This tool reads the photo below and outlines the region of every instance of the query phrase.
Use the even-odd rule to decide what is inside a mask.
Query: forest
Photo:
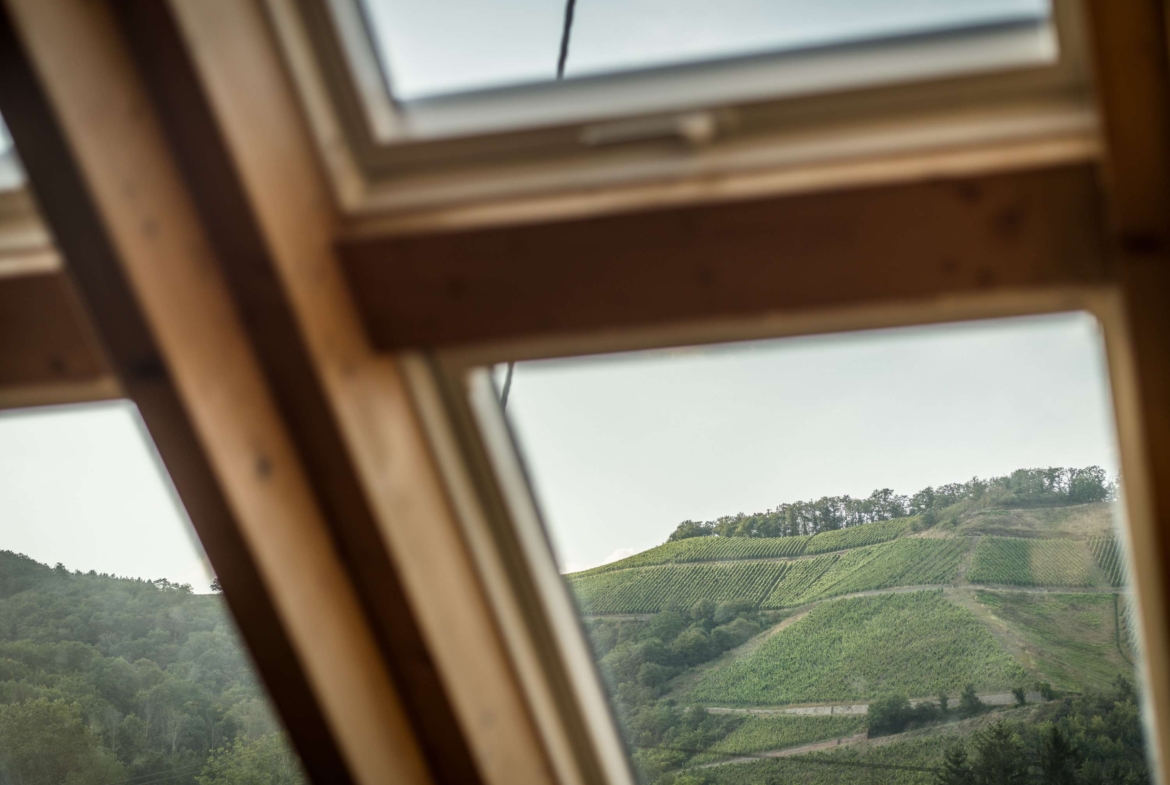
[[[944,513],[954,515],[976,508],[1007,507],[1047,507],[1105,501],[1115,497],[1118,481],[1110,481],[1105,470],[1097,465],[1078,469],[1052,467],[1017,470],[1008,475],[925,488],[911,495],[900,495],[888,488],[874,490],[868,497],[828,496],[813,500],[784,503],[764,512],[729,515],[703,522],[688,520],[681,522],[669,537],[669,542],[707,536],[772,538],[802,536],[843,529],[864,524],[918,515],[933,523],[932,519]]]
[[[62,564],[52,568],[24,556],[3,550],[0,554],[0,785],[162,785],[302,785],[304,780],[234,630],[221,595],[195,595],[188,585],[68,571]]]

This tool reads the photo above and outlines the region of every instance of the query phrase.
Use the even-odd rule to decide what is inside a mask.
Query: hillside
[[[1111,505],[1096,489],[1076,498],[1068,478],[1102,477],[1084,470],[1026,470],[998,480],[957,484],[941,495],[876,492],[864,506],[846,496],[779,507],[765,514],[729,516],[710,523],[683,522],[667,543],[622,560],[565,577],[584,614],[623,727],[638,741],[630,750],[645,783],[746,783],[751,782],[844,783],[867,771],[882,770],[884,783],[935,783],[949,745],[965,745],[975,766],[1009,727],[1030,778],[1043,718],[1090,712],[1120,712],[1105,748],[1083,738],[1082,771],[1144,772],[1140,736],[1120,730],[1139,723],[1132,687],[1136,649],[1127,615],[1124,560],[1113,530]],[[1061,731],[1070,740],[1085,730],[1074,722]],[[863,514],[877,519],[823,528]],[[911,513],[911,498],[936,501]]]
[[[295,785],[303,781],[234,631],[221,596],[193,594],[188,586],[105,575],[72,573],[59,564],[55,569],[18,554],[0,550],[0,783],[94,785],[121,782],[165,782],[180,785],[232,785],[243,781]]]

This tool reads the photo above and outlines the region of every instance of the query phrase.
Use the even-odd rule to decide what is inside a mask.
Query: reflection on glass
[[[17,412],[0,416],[0,506],[5,524],[0,532],[0,783],[18,785],[143,785],[156,782],[180,785],[304,785],[300,769],[242,648],[215,581],[133,407],[115,404]]]
[[[1139,644],[1131,609],[1119,509],[1116,451],[1100,338],[1093,318],[1074,314],[576,360],[521,363],[516,367],[506,410],[531,475],[557,557],[582,615],[635,769],[647,785],[793,783],[1112,783],[1149,781],[1140,711]]]
[[[10,135],[2,117],[0,117],[0,191],[15,189],[21,186],[24,181],[24,175],[21,167]]]
[[[577,0],[565,76],[569,78],[750,55],[878,40],[892,37],[950,31],[993,24],[1041,21],[1049,16],[1049,0],[757,0],[729,0],[716,4],[694,0],[619,2],[615,0]],[[408,0],[361,0],[386,66],[394,94],[401,101],[554,79],[566,7],[560,0],[513,0],[491,3]]]

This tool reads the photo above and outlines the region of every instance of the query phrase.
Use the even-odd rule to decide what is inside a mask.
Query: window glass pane
[[[716,4],[694,0],[619,2],[615,0],[577,0],[565,74],[571,78],[665,66],[957,30],[979,26],[1044,21],[1049,15],[1049,0],[729,0]],[[512,0],[490,3],[407,0],[362,0],[395,96],[402,100],[554,80],[566,6],[562,0]]]
[[[0,191],[15,189],[24,184],[24,175],[8,130],[0,116]]]
[[[520,364],[513,370],[506,409],[569,591],[576,599],[636,771],[643,783],[775,783],[1148,782],[1140,703],[1139,639],[1131,603],[1111,406],[1098,323],[1086,314],[1062,315]],[[496,368],[501,388],[508,370]]]
[[[134,407],[126,403],[11,412],[0,416],[0,506],[5,524],[0,529],[0,783],[26,785],[141,785],[164,782],[179,785],[302,785],[301,771],[239,640],[208,563]]]

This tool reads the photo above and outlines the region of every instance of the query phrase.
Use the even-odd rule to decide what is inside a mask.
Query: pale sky
[[[720,0],[577,0],[566,70],[566,78],[625,70],[950,28],[1013,19],[1041,17],[1048,13],[1049,0]],[[489,2],[458,0],[362,0],[397,98],[407,100],[461,91],[552,80],[556,71],[566,0],[496,0]]]
[[[1002,474],[1021,467],[1101,465],[1114,475],[1117,459],[1102,349],[1095,321],[1086,315],[1064,315],[763,342],[718,349],[706,348],[522,364],[516,368],[508,409],[563,570],[581,569],[662,543],[679,521],[767,509],[783,502],[840,494],[862,496],[881,486],[909,494],[925,486]],[[0,550],[16,550],[44,563],[151,579],[163,577],[207,591],[211,574],[135,407],[125,402],[0,413]]]
[[[67,568],[191,584],[197,592],[208,592],[212,574],[159,457],[134,406],[125,401],[78,406],[67,406],[0,413],[0,549],[22,553],[51,566],[61,561]]]
[[[1102,347],[1095,319],[1075,314],[754,343],[730,349],[700,349],[518,364],[507,406],[563,571],[587,568],[662,543],[680,521],[769,509],[780,503],[838,494],[864,496],[880,486],[909,494],[926,486],[1004,474],[1021,467],[1101,465],[1115,475],[1117,454]]]

